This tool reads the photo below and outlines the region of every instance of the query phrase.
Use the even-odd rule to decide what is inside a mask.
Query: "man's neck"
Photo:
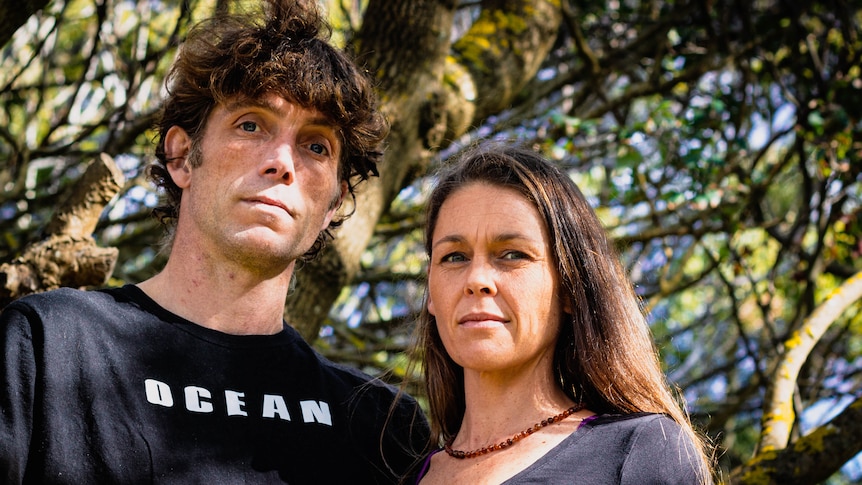
[[[155,276],[137,285],[162,307],[198,325],[225,333],[238,335],[273,334],[282,330],[284,305],[294,263],[277,276],[267,278],[235,268],[214,267],[191,267],[170,259],[164,270]]]

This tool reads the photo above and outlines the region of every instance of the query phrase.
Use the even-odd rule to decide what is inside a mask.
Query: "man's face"
[[[337,128],[319,113],[299,107],[276,95],[270,95],[261,99],[216,105],[209,117],[200,142],[199,164],[190,152],[190,143],[184,131],[177,127],[171,129],[167,146],[191,156],[189,160],[170,165],[172,178],[183,190],[177,240],[186,239],[205,253],[244,265],[261,266],[261,270],[281,270],[308,250],[319,233],[328,226],[346,190],[346,183],[338,181],[339,160],[342,148]]]

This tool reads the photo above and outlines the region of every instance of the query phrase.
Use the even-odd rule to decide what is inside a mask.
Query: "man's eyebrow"
[[[282,112],[283,110],[277,107],[272,103],[265,99],[253,98],[235,98],[224,104],[224,108],[228,111],[234,111],[250,107],[254,107],[266,109],[266,110],[278,113]]]
[[[228,111],[234,111],[249,107],[254,107],[266,110],[281,116],[286,116],[286,111],[283,106],[277,106],[267,99],[257,98],[243,98],[241,99],[235,99],[229,102],[225,103],[224,107]],[[340,126],[325,116],[321,115],[311,118],[308,122],[309,125],[318,126],[329,128],[335,131],[340,131]]]

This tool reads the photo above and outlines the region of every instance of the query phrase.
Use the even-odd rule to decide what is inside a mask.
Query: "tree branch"
[[[840,469],[845,463],[862,450],[858,437],[862,434],[862,398],[858,398],[831,421],[817,428],[785,449],[766,451],[761,453],[731,474],[729,484],[748,484],[805,485],[822,482]]]
[[[17,29],[23,25],[31,15],[42,9],[48,4],[48,0],[26,0],[24,1],[0,1],[0,46],[5,45],[11,38]]]
[[[103,154],[91,164],[71,195],[59,208],[46,228],[48,236],[41,241],[28,247],[21,256],[11,262],[0,265],[0,306],[4,306],[13,300],[25,295],[57,288],[62,286],[77,287],[100,285],[105,283],[113,271],[119,251],[115,248],[99,248],[91,236],[105,207],[124,185],[124,177],[110,156]]]
[[[799,372],[811,351],[827,329],[841,314],[845,309],[862,297],[862,270],[847,280],[816,308],[797,331],[793,332],[789,339],[784,342],[784,352],[772,376],[772,385],[768,391],[762,421],[762,428],[759,446],[759,454],[784,448],[787,444],[795,417],[792,398],[796,388],[796,382]]]

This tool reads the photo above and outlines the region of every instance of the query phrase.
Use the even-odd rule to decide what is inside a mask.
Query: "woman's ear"
[[[429,295],[426,306],[429,313],[431,315],[436,317],[436,311],[434,307],[433,300],[432,300]]]
[[[188,159],[189,154],[191,150],[191,139],[187,132],[181,127],[174,125],[167,130],[164,139],[165,153],[167,160],[166,167],[172,179],[177,186],[183,189],[189,187],[191,172],[191,166]]]

